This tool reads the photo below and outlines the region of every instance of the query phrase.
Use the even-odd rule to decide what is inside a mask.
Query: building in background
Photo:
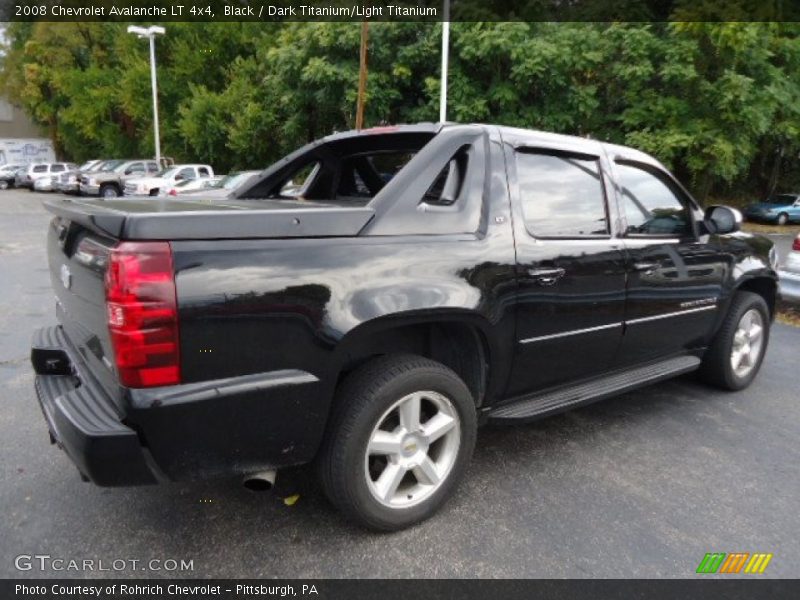
[[[52,143],[43,133],[28,117],[23,111],[3,98],[0,98],[0,165],[9,163],[20,164],[35,162],[50,162],[55,160],[55,154]]]

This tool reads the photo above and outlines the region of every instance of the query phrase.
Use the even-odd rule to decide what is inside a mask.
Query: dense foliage
[[[800,185],[800,25],[784,23],[648,23],[630,24],[505,22],[452,24],[449,119],[462,122],[493,122],[582,135],[636,146],[661,158],[702,198],[764,192]],[[358,73],[359,23],[172,23],[157,44],[163,154],[182,160],[210,161],[218,170],[261,167],[302,143],[332,131],[353,127]],[[7,94],[50,132],[61,154],[76,160],[101,156],[153,155],[147,43],[125,33],[125,25],[112,23],[43,23],[12,23],[6,31],[7,45],[1,78]],[[374,23],[370,25],[367,125],[437,119],[438,113],[440,25],[414,23]]]

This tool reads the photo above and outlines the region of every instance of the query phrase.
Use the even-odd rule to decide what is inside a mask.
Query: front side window
[[[668,184],[655,174],[643,168],[629,164],[617,163],[616,169],[622,194],[623,209],[627,222],[626,234],[633,235],[687,236],[693,233],[689,211]]]
[[[570,237],[607,236],[609,232],[601,170],[597,158],[563,153],[517,152],[517,173],[521,201],[526,229],[535,237]]]
[[[51,172],[60,172],[65,170],[65,166],[62,164],[54,164],[52,165],[51,166]]]
[[[46,173],[48,169],[47,165],[37,165],[33,167],[33,172],[36,173]]]
[[[193,168],[186,167],[180,170],[178,174],[177,179],[181,179],[188,180],[195,178],[195,172]]]

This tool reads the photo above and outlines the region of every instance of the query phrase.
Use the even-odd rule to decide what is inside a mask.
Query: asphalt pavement
[[[280,477],[281,495],[300,494],[292,506],[273,494],[248,492],[235,480],[114,489],[83,483],[68,458],[48,441],[47,429],[36,401],[28,358],[30,333],[37,327],[54,322],[54,302],[47,271],[44,244],[48,216],[39,203],[44,195],[14,190],[0,192],[0,438],[4,457],[0,466],[0,577],[330,577],[692,577],[706,552],[768,552],[774,555],[763,577],[800,577],[800,409],[797,370],[800,347],[800,329],[775,324],[766,361],[756,382],[747,391],[726,394],[684,377],[532,424],[480,430],[474,461],[455,498],[434,519],[397,534],[373,534],[350,525],[328,504],[304,469]],[[94,571],[71,571],[69,561],[91,560]],[[191,562],[192,570],[176,572],[169,560]]]

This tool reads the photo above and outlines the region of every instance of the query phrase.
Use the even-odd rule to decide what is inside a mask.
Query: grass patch
[[[785,225],[783,226],[767,224],[756,223],[748,221],[742,224],[742,230],[752,233],[765,234],[765,233],[778,234],[797,235],[800,231],[800,225]]]
[[[800,327],[800,305],[792,305],[782,302],[778,305],[777,321],[791,326]]]

